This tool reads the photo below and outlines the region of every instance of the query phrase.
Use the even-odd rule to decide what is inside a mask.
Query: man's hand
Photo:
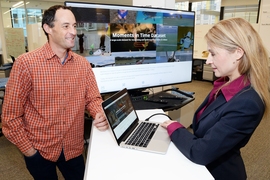
[[[38,151],[36,149],[32,148],[30,149],[25,153],[23,154],[28,157],[35,155],[34,154]]]
[[[95,118],[93,122],[93,123],[98,129],[102,131],[108,129],[108,123],[105,117],[104,113],[97,113]]]

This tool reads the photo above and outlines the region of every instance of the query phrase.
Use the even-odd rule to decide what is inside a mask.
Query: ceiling
[[[63,3],[67,0],[25,0],[26,6],[29,8],[37,8],[46,9],[51,6],[53,5],[60,4],[65,4]],[[132,0],[125,0],[123,4],[123,0],[91,0],[91,2],[95,3],[104,3],[111,4],[109,3],[116,4],[131,5],[132,3]],[[6,7],[10,8],[11,7],[15,4],[23,0],[0,0],[1,4],[1,8]],[[90,2],[89,0],[70,0],[68,1],[77,2]],[[29,1],[29,5],[28,3]],[[131,4],[129,4],[130,2]]]
[[[31,3],[27,4],[27,7],[32,8],[38,8],[45,9],[40,7],[44,7],[46,8],[56,4],[65,4],[63,3],[67,0],[24,0],[26,3],[29,2]],[[112,4],[131,5],[133,4],[133,0],[70,0],[68,1],[77,2],[86,2],[99,3]],[[6,7],[10,8],[13,5],[23,0],[0,0],[1,4],[1,8]],[[189,0],[189,2],[196,2],[201,1],[203,0]],[[184,2],[188,0],[186,0],[175,0],[175,2]],[[151,3],[151,1],[155,1],[153,0],[145,0],[148,1]]]

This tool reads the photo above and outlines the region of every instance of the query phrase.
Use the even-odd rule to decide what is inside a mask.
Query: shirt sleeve
[[[3,106],[2,117],[3,127],[3,131],[7,139],[18,147],[23,154],[30,149],[32,145],[28,138],[26,134],[25,125],[23,121],[23,117],[22,117],[24,109],[23,105],[25,104],[28,95],[31,87],[31,78],[28,72],[26,67],[21,63],[16,62],[13,66],[5,91],[5,98]]]
[[[90,65],[89,65],[87,78],[86,83],[87,81],[86,94],[86,109],[94,119],[96,115],[96,114],[100,112],[103,113],[102,105],[101,105],[103,101],[99,91],[95,77],[95,76]]]
[[[177,122],[175,122],[171,123],[167,128],[167,131],[169,135],[170,137],[172,133],[179,128],[185,128],[181,123]]]

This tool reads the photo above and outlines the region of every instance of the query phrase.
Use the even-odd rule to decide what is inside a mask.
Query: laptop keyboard
[[[150,123],[142,122],[136,130],[132,135],[127,141],[126,144],[128,145],[132,145],[142,147],[147,147],[152,137],[157,129],[159,125],[160,124]]]

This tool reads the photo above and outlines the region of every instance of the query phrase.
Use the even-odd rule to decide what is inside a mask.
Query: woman
[[[189,159],[195,163],[205,165],[216,180],[242,180],[247,178],[243,161],[239,150],[246,145],[254,131],[259,124],[262,118],[269,116],[270,102],[269,92],[270,84],[268,60],[268,54],[258,34],[248,22],[240,18],[234,18],[221,21],[212,27],[205,36],[207,43],[209,54],[206,63],[211,65],[216,77],[221,77],[214,82],[213,89],[195,113],[192,126],[194,134],[191,133],[178,122],[169,120],[164,122],[161,126],[166,127],[172,141],[181,152]]]

